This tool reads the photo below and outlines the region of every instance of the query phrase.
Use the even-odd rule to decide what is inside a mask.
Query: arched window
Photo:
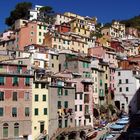
[[[9,124],[5,123],[3,125],[3,137],[8,137],[8,125]]]
[[[19,123],[15,123],[14,126],[14,136],[19,136]]]

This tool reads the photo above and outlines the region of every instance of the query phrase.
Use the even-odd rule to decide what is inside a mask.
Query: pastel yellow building
[[[42,81],[38,81],[34,82],[34,83],[32,87],[32,139],[34,140],[38,140],[40,137],[45,135],[44,132],[48,133],[48,84],[45,80],[44,82]]]

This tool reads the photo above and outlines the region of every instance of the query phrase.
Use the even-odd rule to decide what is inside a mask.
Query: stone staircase
[[[75,127],[71,127],[63,128],[57,131],[50,139],[51,140],[56,140],[56,139],[60,134],[65,133],[69,133],[73,131],[77,131],[77,132],[82,130],[91,129],[92,129],[92,126],[88,125],[90,126],[85,126]]]

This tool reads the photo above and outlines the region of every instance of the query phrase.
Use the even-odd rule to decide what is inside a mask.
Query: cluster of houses
[[[0,139],[14,139],[16,138],[37,140],[42,136],[47,134],[49,138],[57,137],[61,132],[70,131],[75,128],[93,127],[94,125],[95,119],[100,119],[101,114],[108,114],[108,106],[112,105],[114,112],[121,111],[128,113],[137,113],[140,109],[139,99],[140,75],[140,41],[137,30],[133,28],[125,28],[125,26],[117,21],[114,21],[110,27],[102,27],[101,32],[103,37],[97,38],[94,34],[96,31],[97,17],[85,17],[68,12],[55,15],[55,23],[52,25],[39,21],[37,15],[41,6],[36,5],[35,9],[30,10],[30,15],[29,20],[20,19],[15,22],[13,30],[8,30],[2,33],[0,39],[0,131]]]

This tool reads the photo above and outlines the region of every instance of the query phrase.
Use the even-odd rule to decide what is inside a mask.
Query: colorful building
[[[1,101],[0,110],[0,119],[1,117],[0,127],[2,131],[0,133],[0,139],[15,139],[20,137],[25,138],[27,139],[31,134],[31,122],[32,112],[31,114],[32,108],[31,109],[32,101],[32,85],[33,75],[27,69],[27,65],[19,64],[4,63],[0,63],[0,103]]]

